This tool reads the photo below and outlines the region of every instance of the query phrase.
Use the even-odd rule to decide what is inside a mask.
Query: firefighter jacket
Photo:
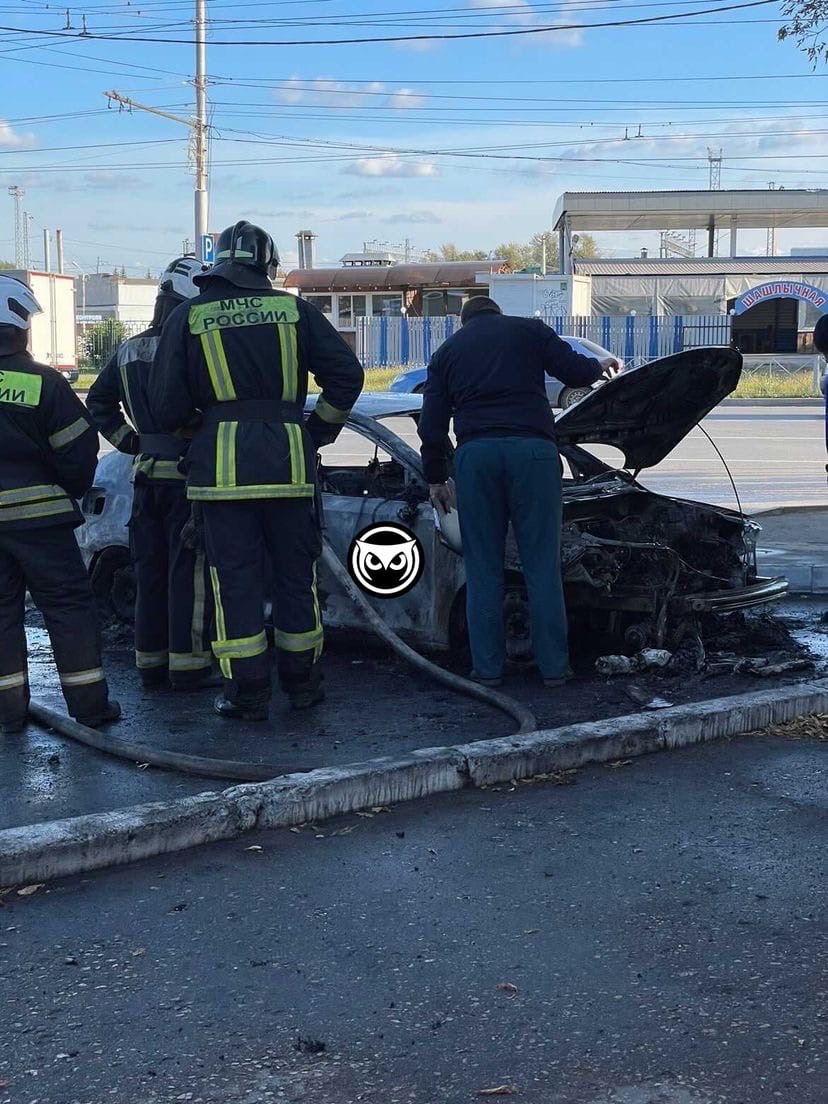
[[[155,482],[184,481],[186,477],[180,468],[180,461],[186,448],[186,442],[171,435],[160,435],[150,412],[148,397],[150,372],[159,343],[161,326],[153,324],[148,329],[121,343],[98,376],[88,393],[86,406],[100,433],[119,451],[137,456],[132,475]]]
[[[82,516],[76,501],[92,486],[97,462],[98,437],[81,402],[65,379],[50,367],[35,362],[27,351],[4,355],[0,345],[0,530],[25,529],[67,524],[74,527],[82,523]]]
[[[268,280],[251,270],[248,287],[240,287],[218,277],[202,278],[206,291],[176,308],[164,327],[153,371],[150,398],[153,416],[162,432],[175,432],[199,413],[202,419],[187,456],[188,498],[199,501],[312,497],[316,489],[316,450],[336,438],[362,388],[363,370],[351,349],[315,307],[289,294],[274,292]],[[310,373],[323,390],[306,423],[303,414]]]

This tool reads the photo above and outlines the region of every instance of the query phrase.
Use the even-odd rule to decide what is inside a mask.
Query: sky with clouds
[[[454,0],[208,0],[211,141],[211,226],[217,230],[243,216],[269,228],[289,268],[295,257],[295,232],[308,227],[317,233],[317,263],[332,263],[370,238],[432,250],[449,240],[464,248],[486,248],[548,228],[555,200],[562,190],[707,188],[707,148],[723,150],[722,187],[828,187],[828,129],[825,125],[825,67],[814,71],[792,42],[778,43],[779,5],[771,2],[731,8],[727,0]],[[185,126],[148,113],[107,107],[107,90],[185,118],[192,112],[193,0],[93,0],[66,13],[43,0],[4,0],[0,7],[0,167],[5,184],[24,187],[34,259],[42,258],[42,229],[64,228],[67,260],[86,272],[123,265],[131,275],[158,271],[192,233],[192,183]],[[597,236],[606,254],[629,255],[655,243],[651,234]],[[13,259],[13,201],[4,188],[0,201],[0,258]],[[777,252],[797,246],[828,246],[828,231],[777,231]],[[741,234],[740,252],[764,252],[764,233]],[[585,25],[645,19],[658,23],[590,28]],[[341,42],[378,37],[408,41]]]

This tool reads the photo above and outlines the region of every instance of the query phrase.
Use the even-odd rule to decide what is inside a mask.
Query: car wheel
[[[560,397],[560,405],[563,410],[567,409],[591,393],[591,388],[588,387],[576,388],[565,387],[562,391]]]
[[[525,586],[521,581],[507,582],[504,597],[503,609],[506,647],[506,660],[509,665],[521,667],[526,666],[534,662],[530,625],[528,598]]]
[[[93,563],[90,573],[90,581],[93,592],[100,605],[109,612],[113,612],[121,619],[131,621],[134,617],[135,584],[128,549],[121,547],[110,547],[102,550]]]
[[[506,582],[503,607],[506,647],[506,660],[509,667],[518,668],[529,666],[534,662],[529,619],[528,597],[525,586],[520,579]],[[449,621],[449,644],[453,660],[461,667],[471,662],[465,607],[465,587],[455,598]]]

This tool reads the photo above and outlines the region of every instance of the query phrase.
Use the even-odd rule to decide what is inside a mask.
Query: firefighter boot
[[[98,728],[110,723],[118,721],[122,715],[122,711],[118,702],[109,699],[105,706],[101,711],[89,716],[78,716],[74,719],[80,724],[90,728]]]
[[[223,694],[216,698],[214,704],[215,712],[220,716],[227,719],[254,722],[263,722],[268,720],[271,692],[269,681],[264,685],[258,684],[237,684],[236,691],[231,699],[229,686]]]
[[[322,685],[322,677],[317,669],[313,668],[310,672],[307,680],[287,685],[285,689],[288,695],[291,708],[297,710],[308,709],[320,703],[326,698]]]

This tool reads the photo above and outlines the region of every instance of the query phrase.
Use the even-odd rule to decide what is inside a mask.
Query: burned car
[[[639,472],[660,462],[737,384],[741,369],[740,353],[724,348],[690,350],[631,370],[594,391],[559,416],[556,423],[564,472],[562,563],[567,602],[575,635],[616,634],[633,650],[652,645],[675,645],[700,614],[755,608],[783,596],[787,580],[757,577],[755,550],[757,526],[736,511],[655,493],[638,482]],[[415,425],[423,400],[419,394],[364,393],[358,401],[337,444],[325,450],[319,472],[328,541],[344,563],[354,537],[372,523],[400,522],[418,535],[424,549],[425,569],[416,587],[400,597],[373,599],[388,626],[422,649],[461,649],[465,639],[465,579],[461,549],[436,530],[416,442]],[[109,589],[117,608],[129,605],[127,526],[130,502],[130,458],[113,452],[101,459],[95,486],[81,502],[86,523],[78,530],[79,542],[99,594]],[[504,566],[506,582],[504,608],[509,659],[520,662],[531,658],[528,612],[518,549],[510,534]],[[323,568],[319,581],[326,626],[347,629],[362,627],[361,616]],[[612,467],[584,446],[611,445],[623,454],[623,467]]]

